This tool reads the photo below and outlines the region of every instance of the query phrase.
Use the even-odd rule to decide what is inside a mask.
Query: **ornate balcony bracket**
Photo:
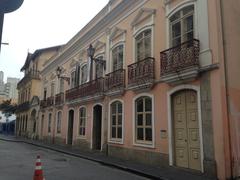
[[[175,47],[166,50],[160,53],[161,63],[161,68],[160,66],[161,72],[161,81],[171,84],[179,84],[194,80],[198,77],[200,71],[199,62],[199,53],[200,49],[199,44],[199,40],[194,39],[189,41],[188,41],[181,44]]]

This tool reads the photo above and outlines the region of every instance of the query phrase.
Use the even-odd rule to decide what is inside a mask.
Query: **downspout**
[[[225,38],[224,23],[224,19],[223,0],[220,0],[220,10],[221,14],[220,15],[221,21],[222,35],[223,53],[224,70],[225,78],[224,77],[226,88],[225,87],[226,92],[226,96],[227,116],[228,122],[227,120],[228,130],[229,147],[229,151],[230,159],[229,157],[230,163],[230,173],[231,180],[233,177],[233,169],[232,152],[231,132],[230,125],[231,125],[230,122],[229,114],[230,110],[229,99],[229,90],[228,73],[228,68],[226,60],[227,59],[226,56]]]

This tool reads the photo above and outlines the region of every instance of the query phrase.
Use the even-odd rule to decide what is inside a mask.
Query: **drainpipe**
[[[224,66],[224,70],[225,78],[224,77],[225,83],[226,98],[227,114],[227,122],[229,146],[229,153],[230,159],[229,157],[230,163],[230,174],[231,180],[233,177],[233,166],[232,153],[231,130],[230,125],[231,127],[229,115],[230,110],[229,99],[229,90],[228,73],[228,66],[226,61],[227,59],[226,54],[225,39],[224,22],[224,15],[223,4],[223,0],[220,0],[220,10],[221,14],[220,15],[221,21],[222,35],[223,53],[223,58],[224,58],[223,62]]]

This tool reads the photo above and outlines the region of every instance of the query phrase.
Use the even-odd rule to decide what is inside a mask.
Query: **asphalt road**
[[[26,180],[33,179],[34,172],[36,159],[37,155],[40,155],[43,169],[43,173],[46,180],[129,180],[145,180],[147,179],[118,169],[105,166],[98,163],[82,159],[59,153],[53,151],[40,148],[26,144],[20,143],[0,141],[0,180]]]

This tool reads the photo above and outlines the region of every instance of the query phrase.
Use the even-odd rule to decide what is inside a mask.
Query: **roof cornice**
[[[128,12],[130,11],[139,4],[146,2],[146,0],[135,0],[127,1],[129,0],[124,0],[115,8],[104,16],[103,18],[98,18],[100,19],[95,25],[91,27],[83,34],[81,34],[82,30],[81,29],[79,33],[77,33],[78,38],[72,45],[70,42],[73,40],[71,40],[64,46],[69,48],[63,48],[62,53],[60,54],[56,57],[43,69],[42,74],[44,74],[48,73],[51,69],[55,68],[57,64],[62,64],[68,60],[68,57],[80,50],[86,43],[90,43],[95,37],[101,33],[105,32],[108,27],[112,24],[118,20]],[[76,35],[72,38],[72,39],[76,39]],[[85,29],[87,25],[83,28],[84,29]],[[69,42],[71,45],[69,47]]]

